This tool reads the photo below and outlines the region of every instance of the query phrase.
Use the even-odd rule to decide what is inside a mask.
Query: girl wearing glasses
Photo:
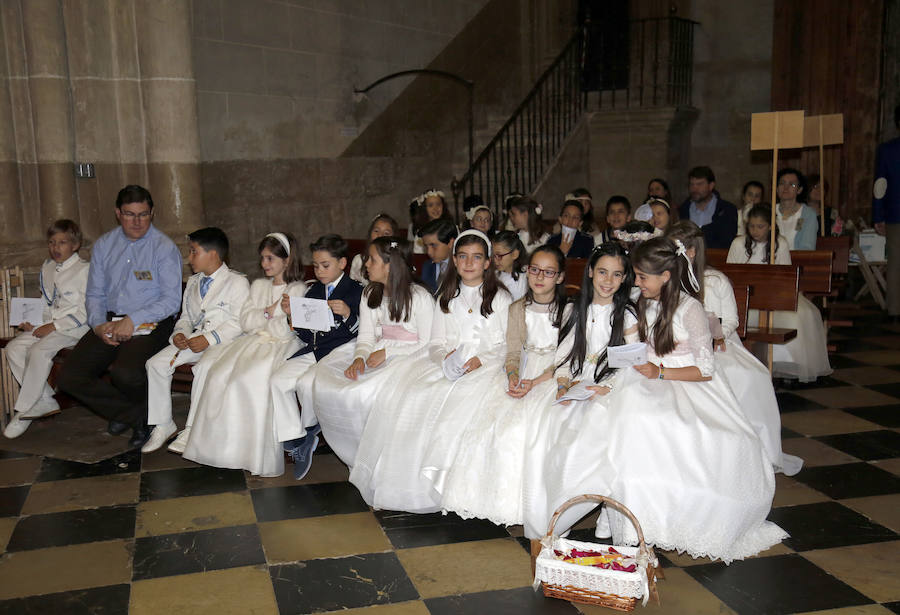
[[[472,420],[465,425],[458,450],[445,468],[446,480],[434,487],[441,492],[441,509],[455,512],[464,518],[479,517],[504,525],[520,524],[522,520],[522,473],[525,460],[525,439],[528,420],[549,405],[555,397],[554,368],[559,332],[567,301],[564,283],[566,259],[557,247],[543,245],[533,252],[526,272],[528,287],[525,296],[510,305],[506,341],[505,371],[496,373]],[[426,455],[426,467],[432,465]]]
[[[586,463],[595,456],[586,457],[583,449],[573,455],[577,443],[589,444],[584,435],[594,434],[588,427],[594,422],[596,407],[591,401],[552,403],[580,383],[587,383],[594,400],[612,391],[616,370],[608,366],[606,358],[607,347],[638,341],[635,307],[630,298],[634,275],[625,249],[620,243],[613,241],[602,244],[594,249],[581,281],[581,289],[561,328],[555,362],[555,395],[546,401],[542,411],[530,417],[524,450],[529,451],[524,467],[523,518],[526,536],[533,539],[543,535],[555,509],[569,497],[583,493],[605,493],[604,486],[592,482],[597,468]],[[563,531],[591,509],[575,506],[567,510],[558,527]],[[599,440],[589,446],[599,446]]]
[[[498,278],[510,292],[513,302],[525,296],[528,286],[527,278],[524,271],[528,261],[528,254],[518,234],[513,231],[501,231],[493,238],[493,262],[496,269]]]
[[[780,170],[777,176],[776,188],[778,200],[776,215],[776,219],[779,230],[793,250],[815,250],[818,227],[816,212],[801,200],[806,198],[805,191],[806,187],[805,178],[798,170],[791,168],[785,168]]]
[[[449,467],[443,461],[453,459],[464,426],[472,422],[495,372],[500,370],[506,355],[505,342],[510,295],[497,279],[491,260],[491,243],[481,231],[470,229],[461,233],[454,242],[453,255],[439,288],[429,344],[421,351],[403,360],[407,378],[398,378],[392,387],[386,387],[378,394],[363,433],[350,478],[368,504],[375,508],[413,512],[434,512],[441,508],[433,486],[441,484],[443,476],[437,469]],[[424,459],[426,452],[437,462],[426,465]]]

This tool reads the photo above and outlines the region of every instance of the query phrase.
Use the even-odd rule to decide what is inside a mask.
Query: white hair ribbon
[[[681,240],[675,238],[674,243],[676,246],[676,252],[678,256],[682,256],[687,261],[688,267],[688,275],[691,286],[694,292],[699,292],[700,288],[699,283],[694,272],[693,264],[688,255],[685,247]],[[687,291],[689,289],[683,289]]]
[[[537,215],[541,215],[543,210],[542,204],[537,204],[535,207],[535,211]]]
[[[465,214],[468,220],[473,220],[474,216],[478,211],[483,210],[488,211],[488,213],[491,213],[489,208],[484,205],[479,205],[472,208]]]
[[[463,237],[469,235],[473,235],[483,240],[487,247],[487,255],[489,259],[492,255],[492,247],[491,242],[487,236],[482,232],[476,229],[468,229],[459,234],[456,238],[456,245],[458,245],[459,240]]]
[[[398,242],[394,241],[391,241],[390,244],[390,248],[392,249],[396,249],[398,246]]]
[[[291,252],[289,241],[286,235],[282,233],[278,232],[274,232],[266,235],[266,237],[272,237],[278,240],[284,248],[289,257]]]

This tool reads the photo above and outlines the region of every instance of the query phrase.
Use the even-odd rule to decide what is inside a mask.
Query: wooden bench
[[[750,286],[746,285],[733,285],[733,291],[737,309],[739,323],[735,333],[742,339],[746,338],[747,334],[747,320],[749,309]]]
[[[584,274],[584,270],[588,263],[588,259],[580,258],[570,258],[566,260],[564,284],[568,295],[573,296],[580,292],[582,279]]]
[[[799,291],[799,267],[794,265],[726,264],[718,268],[730,279],[734,288],[749,287],[748,309],[757,309],[761,311],[773,311],[777,310],[796,311]],[[783,344],[795,338],[798,332],[794,329],[778,328],[770,326],[747,326],[745,340],[751,342],[760,342],[774,344]]]
[[[835,257],[835,252],[830,249],[817,250],[805,251],[792,250],[790,253],[792,266],[800,266],[800,276],[799,289],[807,295],[818,296],[831,295]],[[707,265],[720,270],[726,265],[728,251],[723,249],[707,249],[706,254]]]

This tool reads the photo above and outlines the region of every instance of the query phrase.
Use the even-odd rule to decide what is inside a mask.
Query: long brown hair
[[[684,290],[703,303],[705,292],[704,275],[706,267],[706,247],[704,235],[701,229],[692,221],[685,219],[670,226],[665,236],[673,240],[680,240],[687,249],[694,249],[695,255],[692,261],[693,268],[699,287],[699,291],[694,291],[690,284],[685,286]]]
[[[381,260],[390,266],[387,284],[387,294],[389,315],[392,321],[407,322],[411,316],[413,299],[413,286],[417,284],[422,285],[415,278],[410,260],[411,244],[405,239],[398,237],[379,237],[372,241],[370,245],[375,247]],[[369,308],[376,309],[381,305],[385,294],[385,285],[378,282],[370,282],[363,292]]]
[[[684,283],[687,260],[678,254],[675,243],[667,237],[656,237],[645,242],[636,248],[632,255],[633,267],[647,274],[660,275],[667,271],[671,274],[669,280],[662,286],[658,300],[660,304],[655,323],[646,323],[647,300],[642,294],[638,301],[638,330],[641,341],[647,342],[649,338],[649,330],[651,325],[653,337],[652,344],[655,354],[662,356],[669,354],[675,349],[674,330],[674,316],[680,301],[681,288]]]
[[[506,287],[498,280],[493,262],[490,262],[490,250],[485,241],[476,235],[465,235],[454,243],[454,255],[458,254],[459,248],[468,245],[477,245],[482,248],[484,256],[490,263],[488,268],[484,271],[482,289],[482,303],[480,312],[485,318],[493,312],[492,305],[493,300],[499,290],[506,291]],[[448,267],[438,290],[439,304],[443,313],[449,313],[449,304],[452,299],[459,295],[459,286],[461,279],[457,271],[453,257],[448,262]]]
[[[291,233],[283,232],[284,236],[287,238],[290,249],[290,255],[285,249],[282,243],[278,238],[268,235],[262,239],[258,246],[258,253],[261,253],[264,248],[268,248],[274,255],[288,261],[282,276],[285,283],[289,284],[293,282],[303,280],[303,267],[297,241]]]

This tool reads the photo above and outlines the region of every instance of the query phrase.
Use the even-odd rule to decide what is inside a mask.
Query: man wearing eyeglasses
[[[145,362],[167,345],[174,326],[174,315],[179,311],[181,300],[182,260],[178,249],[172,240],[152,225],[153,202],[149,191],[138,185],[128,185],[118,193],[115,213],[119,226],[100,237],[93,245],[86,294],[87,317],[91,330],[82,337],[67,359],[59,383],[61,389],[109,421],[108,430],[114,436],[132,430],[130,446],[141,447],[150,433],[147,427],[147,379]],[[100,377],[109,369],[109,381]]]

